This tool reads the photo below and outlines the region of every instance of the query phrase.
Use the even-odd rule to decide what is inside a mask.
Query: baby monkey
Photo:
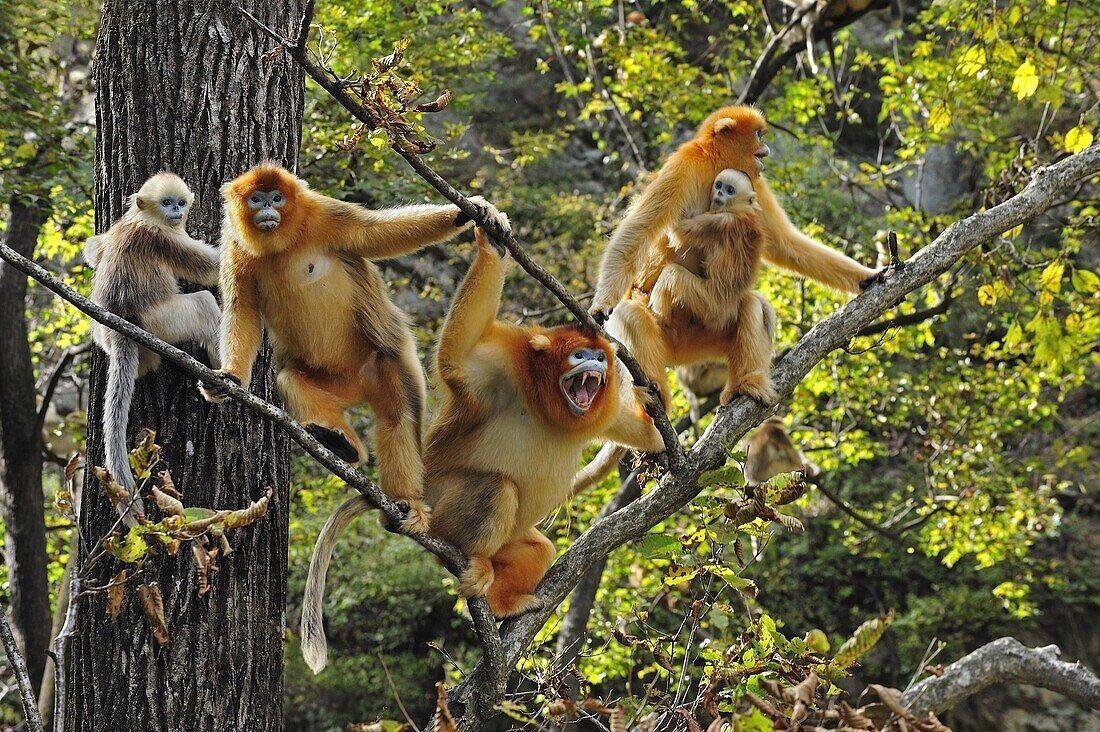
[[[219,306],[209,290],[181,295],[177,277],[208,286],[217,283],[220,259],[218,250],[190,237],[184,228],[195,197],[183,180],[172,173],[161,172],[147,180],[129,199],[126,212],[106,233],[89,238],[84,247],[84,258],[94,270],[91,301],[109,311],[136,324],[162,340],[175,344],[197,340],[205,349],[212,366],[218,367]],[[135,379],[159,367],[159,356],[112,330],[93,321],[91,331],[94,341],[106,352],[109,362],[103,416],[106,466],[117,482],[134,497],[130,505],[132,513],[144,513],[128,460],[127,426]],[[135,522],[124,502],[117,507],[129,526]]]
[[[713,182],[709,211],[677,222],[668,231],[668,259],[648,297],[638,291],[620,304],[608,325],[611,333],[625,342],[651,377],[662,385],[667,405],[669,396],[663,370],[667,365],[686,364],[719,357],[727,362],[727,381],[720,400],[726,405],[735,394],[745,394],[769,404],[777,397],[768,375],[775,324],[775,312],[762,294],[753,290],[765,244],[760,209],[751,179],[743,171],[728,169],[719,172]]]

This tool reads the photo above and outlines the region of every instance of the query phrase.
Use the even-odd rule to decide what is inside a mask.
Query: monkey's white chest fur
[[[291,267],[292,279],[301,287],[307,287],[315,285],[326,286],[329,276],[336,264],[331,257],[318,253],[312,253],[308,256],[304,256],[295,261]]]

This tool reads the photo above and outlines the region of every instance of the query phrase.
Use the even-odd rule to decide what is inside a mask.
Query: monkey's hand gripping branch
[[[403,157],[417,173],[487,233],[495,244],[504,248],[525,271],[554,295],[579,322],[613,343],[619,359],[627,369],[636,385],[656,394],[659,398],[647,400],[646,411],[653,419],[664,443],[669,471],[682,471],[685,466],[685,455],[675,430],[661,404],[659,388],[650,380],[626,347],[605,332],[603,328],[554,276],[531,257],[516,240],[510,228],[502,224],[489,210],[464,195],[431,168],[418,154],[394,145],[395,151]],[[383,120],[356,98],[337,75],[314,59],[307,48],[306,41],[315,3],[308,2],[295,40],[284,37],[238,5],[236,10],[255,27],[282,47],[285,53],[301,66],[304,72],[357,119],[373,128],[383,126]]]
[[[46,287],[98,322],[118,332],[160,356],[200,382],[210,392],[237,401],[253,412],[275,423],[321,464],[363,495],[372,505],[382,511],[391,523],[399,524],[403,516],[400,507],[382,492],[378,485],[324,447],[284,410],[242,388],[240,384],[207,367],[183,351],[165,342],[126,320],[101,308],[52,275],[46,270],[0,242],[0,258]],[[469,603],[470,613],[489,665],[496,670],[503,663],[504,657],[495,620],[484,598],[473,598]],[[468,558],[454,545],[426,534],[408,535],[439,558],[446,568],[456,576],[461,575],[468,565]]]

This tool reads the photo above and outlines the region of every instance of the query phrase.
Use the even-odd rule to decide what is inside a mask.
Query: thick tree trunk
[[[225,508],[245,507],[271,487],[275,490],[267,516],[256,525],[233,532],[233,555],[221,558],[210,593],[201,599],[190,550],[172,557],[163,552],[146,563],[143,582],[159,581],[171,643],[164,647],[157,645],[131,588],[118,621],[107,618],[103,593],[82,598],[77,633],[70,646],[64,729],[86,731],[151,730],[271,732],[282,729],[281,704],[287,558],[289,443],[272,425],[230,403],[212,407],[200,398],[194,382],[167,364],[139,381],[130,418],[131,439],[141,427],[153,427],[163,448],[162,466],[170,469],[186,505]],[[127,3],[111,0],[105,4],[96,55],[98,139],[96,161],[96,230],[103,231],[124,211],[124,199],[161,168],[178,173],[199,197],[187,226],[194,237],[216,242],[220,220],[219,185],[261,160],[271,159],[295,168],[300,139],[303,98],[302,74],[287,57],[260,58],[271,47],[234,14],[231,3],[203,0],[180,3]],[[91,477],[84,491],[80,522],[86,550],[109,530],[116,515]],[[106,361],[98,350],[93,360],[88,452],[90,464],[103,462],[101,423]],[[277,28],[296,27],[305,3],[301,0],[248,2],[252,12]],[[266,399],[275,399],[274,374],[267,349],[256,366],[252,390]],[[102,583],[121,568],[104,562],[91,579]]]
[[[32,684],[37,692],[43,674],[50,637],[50,619],[42,478],[41,438],[35,428],[37,414],[34,377],[25,318],[27,279],[24,274],[0,262],[0,491],[5,529],[4,557],[7,567],[11,599],[13,632],[25,658]],[[41,228],[48,215],[48,209],[13,198],[10,203],[10,215],[4,243],[21,254],[31,258]]]

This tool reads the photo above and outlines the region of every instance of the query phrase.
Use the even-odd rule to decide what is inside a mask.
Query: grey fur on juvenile
[[[219,366],[218,339],[221,312],[211,291],[180,294],[178,277],[206,285],[217,284],[220,260],[218,250],[190,237],[185,230],[187,216],[195,197],[180,177],[163,171],[147,180],[136,194],[130,197],[126,212],[106,233],[89,238],[84,247],[84,259],[95,269],[91,299],[100,306],[136,324],[164,341],[176,344],[194,340],[202,344],[213,367]],[[127,426],[135,379],[159,367],[159,357],[118,333],[93,322],[91,332],[96,343],[106,352],[109,362],[103,417],[107,467],[117,482],[133,495],[136,488],[128,459]],[[139,497],[134,498],[129,512],[139,515],[145,510]],[[124,505],[117,508],[129,526],[135,521]]]

